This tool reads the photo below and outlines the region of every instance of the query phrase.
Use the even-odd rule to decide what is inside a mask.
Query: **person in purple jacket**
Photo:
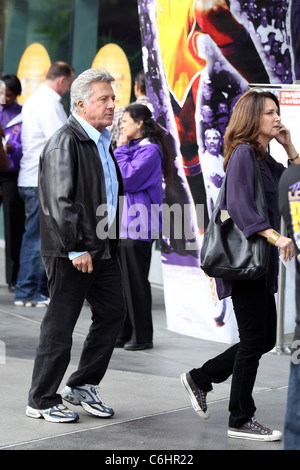
[[[121,126],[122,133],[118,142],[118,147],[113,151],[121,172],[124,184],[124,202],[121,232],[121,258],[124,280],[124,285],[127,313],[123,328],[115,345],[132,351],[153,348],[153,341],[152,307],[151,288],[148,279],[153,239],[158,239],[161,231],[161,217],[153,210],[163,205],[163,177],[168,184],[171,166],[169,154],[164,141],[164,132],[153,120],[151,112],[147,106],[140,104],[131,104],[125,110]]]
[[[21,136],[22,122],[21,111],[23,107],[16,102],[17,98],[21,93],[21,84],[17,76],[13,75],[5,75],[1,79],[5,86],[5,103],[0,105],[0,124],[4,131],[3,146],[9,161],[9,166],[6,171],[0,172],[0,185],[2,192],[2,199],[4,218],[5,244],[6,274],[6,280],[9,290],[13,292],[17,277],[19,265],[19,256],[24,228],[24,204],[18,192],[17,182],[22,152]]]
[[[290,164],[300,164],[300,158],[291,140],[290,133],[281,122],[278,99],[270,92],[254,89],[245,93],[236,104],[225,135],[224,146],[224,167],[227,174],[226,191],[220,207],[227,210],[246,238],[258,233],[272,245],[266,273],[257,280],[232,281],[216,280],[219,299],[231,296],[239,333],[239,342],[198,368],[181,375],[181,381],[189,395],[194,409],[203,418],[209,418],[206,401],[206,394],[212,390],[212,383],[220,383],[232,376],[229,406],[229,422],[228,437],[266,441],[280,440],[282,436],[280,431],[274,431],[260,424],[255,417],[256,409],[252,394],[260,358],[263,354],[275,347],[276,333],[276,307],[274,294],[277,290],[278,260],[278,248],[282,252],[284,260],[291,259],[295,253],[292,239],[278,233],[280,226],[280,214],[278,204],[278,184],[285,167],[273,159],[268,151],[270,141],[274,138],[285,148]],[[254,157],[259,162],[268,210],[269,222],[259,215],[255,202],[254,190]]]

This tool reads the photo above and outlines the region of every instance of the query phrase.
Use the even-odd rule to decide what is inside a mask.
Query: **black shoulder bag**
[[[264,237],[257,234],[253,235],[247,239],[241,231],[230,217],[227,211],[220,210],[219,206],[226,183],[226,174],[225,175],[212,216],[209,222],[207,230],[204,235],[200,258],[201,258],[201,267],[206,274],[211,277],[234,280],[254,280],[259,278],[265,273],[268,260],[270,246]],[[259,214],[268,221],[269,219],[260,169],[257,161],[254,155],[255,181],[255,199]]]

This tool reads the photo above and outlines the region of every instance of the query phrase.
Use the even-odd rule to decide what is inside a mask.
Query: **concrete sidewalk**
[[[101,394],[108,405],[114,408],[116,416],[107,420],[93,417],[77,407],[81,419],[77,423],[55,424],[27,418],[25,412],[40,324],[45,309],[17,307],[13,306],[13,294],[9,293],[4,282],[3,269],[3,249],[0,249],[1,262],[0,295],[0,368],[1,386],[0,390],[1,412],[0,449],[13,450],[102,450],[103,459],[113,451],[116,457],[119,451],[132,451],[125,455],[138,455],[138,451],[146,450],[157,456],[166,450],[170,454],[193,454],[193,463],[199,462],[197,450],[282,450],[282,442],[261,443],[227,438],[228,404],[230,381],[216,386],[207,396],[212,418],[202,421],[192,408],[188,397],[180,382],[180,374],[200,365],[206,360],[225,349],[228,345],[184,336],[167,330],[163,291],[161,287],[153,287],[154,349],[136,352],[115,349],[108,371],[101,385]],[[269,353],[262,358],[255,387],[255,397],[258,421],[276,429],[283,430],[290,359],[290,355]],[[84,339],[90,323],[90,310],[85,306],[75,330],[72,354],[68,375],[76,368]]]

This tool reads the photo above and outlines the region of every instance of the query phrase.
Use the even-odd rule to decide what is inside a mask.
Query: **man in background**
[[[40,252],[40,237],[38,195],[38,167],[40,154],[48,140],[67,120],[67,116],[61,101],[62,96],[69,91],[74,78],[73,68],[67,63],[60,61],[52,64],[47,73],[45,81],[34,94],[30,96],[23,106],[22,113],[23,123],[21,136],[23,155],[21,159],[18,180],[18,189],[25,205],[25,231],[23,235],[20,253],[20,263],[15,290],[15,298],[14,305],[19,306],[28,306],[44,307],[48,305],[49,301],[48,297],[47,280]]]

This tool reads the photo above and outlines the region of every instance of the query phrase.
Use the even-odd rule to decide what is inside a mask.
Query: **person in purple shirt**
[[[5,75],[1,79],[5,86],[5,103],[0,106],[0,124],[4,131],[3,146],[9,161],[9,167],[4,171],[0,172],[0,185],[2,192],[2,199],[4,218],[5,244],[6,276],[6,280],[9,290],[13,292],[17,277],[19,265],[19,256],[24,228],[24,204],[18,192],[17,181],[22,153],[21,135],[22,123],[22,119],[21,114],[22,106],[17,103],[17,98],[21,93],[21,84],[17,76],[13,75]]]
[[[161,217],[153,209],[161,207],[163,203],[163,176],[168,184],[171,165],[169,165],[170,159],[164,140],[164,133],[152,118],[151,112],[147,106],[140,104],[132,104],[125,109],[121,127],[122,133],[118,142],[118,147],[113,151],[120,169],[124,184],[124,202],[121,232],[121,260],[124,278],[124,285],[127,313],[123,328],[115,345],[131,351],[153,348],[152,306],[151,289],[148,279],[151,257],[152,244],[154,239],[158,239],[161,231]]]
[[[272,93],[255,88],[245,93],[236,104],[225,135],[224,146],[224,167],[227,174],[226,190],[221,202],[221,208],[225,209],[247,238],[257,233],[266,239],[271,245],[271,251],[266,272],[263,276],[256,280],[230,281],[216,280],[219,299],[231,296],[239,333],[239,343],[229,347],[225,352],[210,360],[200,367],[181,375],[181,381],[189,395],[194,408],[202,418],[209,418],[206,401],[206,394],[212,390],[212,383],[220,383],[232,376],[229,406],[229,422],[228,437],[266,441],[281,440],[282,432],[269,429],[256,421],[255,414],[256,408],[252,394],[260,358],[265,352],[269,351],[275,346],[276,334],[276,307],[274,295],[277,289],[278,259],[279,249],[285,260],[293,258],[294,252],[293,240],[278,233],[280,225],[280,214],[278,204],[278,184],[285,167],[273,159],[268,151],[270,141],[274,138],[285,148],[290,164],[300,164],[300,158],[291,140],[290,133],[281,122],[278,100]],[[259,162],[266,199],[269,221],[261,217],[255,204],[254,187],[254,157]]]

